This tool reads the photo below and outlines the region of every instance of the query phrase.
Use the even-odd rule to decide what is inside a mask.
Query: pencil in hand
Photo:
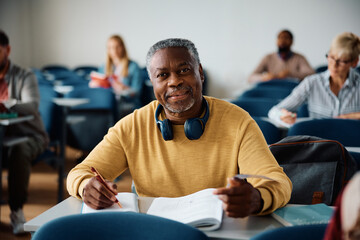
[[[95,174],[96,179],[106,188],[116,197],[117,193],[113,191],[113,190],[109,188],[105,181],[105,180],[100,174],[94,167],[91,167],[91,171]],[[122,207],[122,206],[118,200],[117,197],[115,202],[116,202],[121,209]]]

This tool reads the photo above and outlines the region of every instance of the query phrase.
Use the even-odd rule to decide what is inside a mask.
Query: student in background
[[[270,110],[268,116],[275,121],[282,121],[288,124],[294,124],[297,117],[296,113],[298,108],[303,104],[307,102],[310,117],[315,118],[337,118],[360,119],[360,74],[354,69],[359,61],[360,47],[360,40],[358,36],[350,32],[346,32],[336,36],[333,40],[329,51],[326,55],[328,63],[328,70],[321,73],[315,74],[304,79],[292,92],[289,96]]]
[[[108,39],[107,44],[107,54],[105,66],[100,67],[99,72],[104,73],[108,78],[110,82],[112,88],[114,92],[119,100],[119,109],[121,115],[123,111],[130,112],[136,108],[141,107],[141,101],[140,96],[143,85],[143,82],[140,69],[137,63],[129,59],[125,45],[123,39],[118,35],[113,35]],[[92,87],[101,87],[98,83],[94,81],[90,81],[89,86]]]
[[[314,71],[307,61],[304,56],[292,51],[291,48],[293,41],[293,34],[288,30],[282,30],[278,35],[277,39],[277,43],[278,51],[267,55],[262,59],[260,63],[247,80],[251,83],[264,81],[268,81],[274,79],[279,79],[290,78],[301,81],[305,77],[314,73]]]
[[[177,197],[187,195],[206,188],[217,188],[214,193],[222,200],[225,213],[231,217],[244,217],[256,214],[267,214],[286,204],[290,199],[292,184],[271,153],[261,132],[255,121],[242,109],[226,101],[201,95],[204,76],[198,53],[193,43],[184,39],[168,39],[159,42],[152,46],[147,55],[147,68],[157,101],[152,102],[144,107],[135,111],[119,121],[90,153],[84,161],[73,168],[67,178],[67,189],[72,196],[83,199],[86,204],[95,209],[110,207],[116,199],[110,191],[98,182],[91,171],[91,167],[96,168],[104,178],[108,180],[108,186],[116,192],[116,185],[111,182],[128,168],[130,170],[138,195],[152,197]],[[237,173],[264,175],[276,180],[250,178],[246,181],[233,178]]]
[[[25,142],[17,144],[8,149],[8,154],[6,160],[8,167],[8,180],[9,202],[11,212],[10,217],[14,235],[24,233],[23,225],[26,222],[22,208],[26,201],[31,168],[31,162],[40,154],[44,151],[48,143],[48,138],[38,110],[40,97],[36,77],[30,70],[23,69],[13,63],[8,59],[10,52],[9,40],[6,34],[0,30],[0,102],[8,109],[18,114],[18,116],[33,115],[35,119],[6,127],[5,136],[12,137],[26,136],[30,139]]]

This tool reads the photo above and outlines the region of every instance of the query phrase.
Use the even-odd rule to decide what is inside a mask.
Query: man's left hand
[[[263,206],[263,202],[261,198],[260,192],[249,183],[245,180],[234,178],[232,178],[228,180],[229,182],[229,186],[225,188],[219,188],[214,190],[214,194],[218,195],[219,199],[223,202],[223,208],[227,216],[236,218],[241,217],[241,218],[246,217],[250,215],[255,214],[261,211]]]

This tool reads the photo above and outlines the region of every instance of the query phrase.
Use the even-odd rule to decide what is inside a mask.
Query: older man
[[[283,30],[278,33],[277,39],[277,43],[278,51],[267,55],[262,59],[260,63],[250,76],[248,81],[252,83],[256,82],[267,81],[274,79],[280,79],[289,78],[299,80],[301,81],[304,78],[309,75],[314,74],[314,71],[305,58],[305,57],[298,53],[292,51],[291,47],[293,43],[293,34],[288,30]]]
[[[108,207],[114,203],[115,197],[93,177],[89,167],[94,166],[106,179],[111,181],[128,168],[131,173],[137,192],[140,196],[159,197],[177,197],[190,194],[205,188],[217,188],[214,192],[224,202],[223,206],[227,215],[233,217],[243,217],[253,214],[267,214],[287,203],[291,193],[291,183],[270,152],[260,130],[253,119],[244,111],[235,105],[215,98],[202,96],[203,72],[197,51],[193,43],[183,39],[167,39],[157,43],[150,48],[147,57],[147,67],[157,100],[136,111],[119,121],[108,133],[83,162],[76,166],[68,175],[67,186],[70,194],[83,200],[90,206],[95,209]],[[271,181],[264,179],[249,178],[248,182],[232,178],[238,173],[253,174],[268,176],[276,181]],[[108,182],[109,187],[116,191],[116,184]]]

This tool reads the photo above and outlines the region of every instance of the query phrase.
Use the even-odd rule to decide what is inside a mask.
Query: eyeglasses
[[[344,61],[346,60],[335,59],[334,57],[330,56],[327,54],[325,55],[327,59],[331,62],[335,62],[337,65],[341,66],[345,66],[350,63],[352,62],[352,60],[348,60]]]

